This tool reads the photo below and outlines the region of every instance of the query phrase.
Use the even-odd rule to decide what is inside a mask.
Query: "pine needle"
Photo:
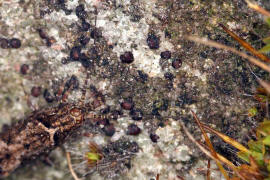
[[[248,43],[241,38],[222,24],[219,24],[223,29],[225,31],[242,46],[250,52],[255,56],[259,58],[264,61],[269,62],[270,62],[270,59],[266,56],[263,54],[259,52],[255,49]]]
[[[245,0],[248,5],[251,9],[253,9],[258,12],[266,16],[270,17],[270,12],[261,7],[254,2],[252,2],[249,0]]]
[[[241,144],[236,141],[228,136],[226,136],[226,135],[219,132],[213,129],[202,123],[201,123],[203,127],[204,128],[209,131],[215,134],[225,141],[227,143],[233,146],[239,150],[247,153],[250,153],[250,151],[245,147]]]
[[[246,59],[253,64],[269,72],[270,72],[270,67],[266,64],[255,58],[237,50],[234,48],[218,43],[217,42],[195,36],[184,36],[185,39],[189,40],[202,44],[213,47],[220,49],[222,49],[227,50],[236,54]]]
[[[203,128],[203,127],[200,122],[196,115],[193,111],[191,111],[193,115],[193,116],[197,123],[201,131],[202,132],[205,139],[206,143],[210,150],[212,155],[215,157],[215,160],[219,158],[218,157],[216,151],[215,151],[213,146],[209,138]],[[224,168],[219,161],[216,161],[216,163],[219,168],[221,172],[224,176],[227,179],[225,180],[229,180],[229,177],[227,173]]]

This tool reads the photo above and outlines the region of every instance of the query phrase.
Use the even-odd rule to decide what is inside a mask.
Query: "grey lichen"
[[[248,65],[239,58],[229,53],[207,47],[197,45],[182,38],[183,34],[194,34],[207,37],[226,44],[237,46],[217,25],[223,23],[233,30],[244,32],[246,40],[250,41],[252,31],[258,32],[257,27],[261,27],[263,23],[242,1],[236,0],[225,2],[220,0],[210,1],[171,1],[167,0],[133,1],[107,1],[89,0],[81,1],[75,0],[65,1],[22,1],[18,2],[5,0],[0,3],[0,37],[9,38],[15,37],[21,39],[22,45],[20,49],[0,49],[0,126],[14,122],[25,117],[33,110],[52,105],[46,102],[42,96],[32,98],[30,91],[33,86],[42,86],[42,93],[46,88],[55,93],[73,74],[79,79],[80,87],[69,95],[69,102],[77,102],[80,97],[88,71],[90,75],[86,89],[89,97],[91,87],[95,86],[96,90],[104,95],[106,101],[104,107],[109,105],[111,111],[120,111],[120,117],[117,121],[109,120],[115,126],[116,132],[112,137],[106,137],[100,127],[85,126],[84,131],[89,133],[96,143],[103,147],[117,142],[124,137],[137,143],[140,149],[130,161],[130,168],[117,178],[122,179],[151,179],[160,173],[160,179],[173,179],[179,176],[188,179],[201,179],[205,173],[207,161],[184,135],[177,120],[181,118],[196,135],[200,134],[190,114],[191,109],[195,111],[202,121],[241,141],[243,133],[253,124],[245,116],[247,108],[256,104],[253,100],[242,95],[252,93],[256,83],[254,78],[249,71],[249,67],[261,76],[266,76],[261,71]],[[51,154],[54,166],[49,167],[37,161],[13,173],[8,179],[14,179],[18,176],[22,179],[72,179],[68,172],[63,152],[59,149]],[[71,49],[75,46],[81,46],[79,38],[83,35],[91,38],[89,43],[82,47],[82,52],[89,58],[87,63],[83,62],[68,60],[66,64],[62,64],[64,58],[69,58]],[[132,100],[134,107],[142,112],[143,116],[142,120],[134,121],[128,110],[122,110],[120,104],[124,100]],[[76,8],[83,3],[87,16],[84,20],[91,24],[88,32],[81,31],[82,21],[76,14]],[[160,40],[159,48],[155,50],[148,47],[147,40],[149,33],[155,34]],[[134,123],[143,130],[138,136],[128,136],[125,131],[130,123]],[[130,64],[122,64],[119,58],[126,51],[133,52],[134,62]],[[68,150],[88,142],[90,138],[76,138],[71,140],[72,146],[68,144],[64,147]],[[42,29],[55,40],[49,47],[39,35],[38,29]],[[20,64],[28,64],[31,68],[27,75],[20,75]],[[169,50],[173,56],[169,59],[161,59],[160,53]],[[178,70],[172,66],[173,59],[181,59],[182,65]],[[158,143],[153,143],[149,137],[149,133],[155,133],[159,136]],[[95,178],[106,179],[101,172],[97,171],[91,175]],[[222,142],[215,139],[218,151],[227,151],[221,148]],[[228,152],[228,158],[232,158],[235,154]],[[257,24],[253,31],[252,24]],[[199,172],[197,167],[204,169]],[[170,76],[164,77],[169,72]],[[80,172],[80,168],[74,170]]]

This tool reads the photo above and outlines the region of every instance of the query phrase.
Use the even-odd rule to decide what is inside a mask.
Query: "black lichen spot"
[[[21,74],[26,75],[27,74],[29,69],[29,65],[25,64],[22,64],[20,68],[20,70]]]
[[[104,58],[101,63],[102,66],[106,66],[109,65],[109,60],[106,58]]]
[[[195,103],[197,101],[194,100],[186,94],[182,95],[181,95],[177,98],[176,105],[177,106],[178,106],[182,107],[187,104],[188,105]]]
[[[70,57],[72,60],[77,61],[80,59],[81,53],[81,47],[80,46],[76,46],[72,48],[70,52]]]
[[[138,109],[133,109],[130,111],[130,115],[132,119],[137,121],[142,120],[143,116],[143,114],[142,110]]]
[[[82,20],[81,30],[84,31],[88,31],[90,28],[91,27],[89,23],[84,20]]]
[[[158,37],[154,34],[153,33],[149,33],[147,39],[147,43],[150,49],[158,49],[159,47],[160,41]]]
[[[159,136],[153,133],[150,134],[150,140],[151,138],[152,142],[157,143],[157,142],[159,138]]]
[[[115,110],[111,112],[111,119],[113,120],[117,120],[119,116],[121,116],[123,113],[122,112],[118,110]]]
[[[174,79],[174,75],[172,73],[168,72],[167,71],[164,75],[165,78],[171,81]]]
[[[144,84],[148,79],[148,75],[142,71],[140,70],[138,70],[139,79],[136,80],[143,82]]]
[[[102,129],[106,136],[113,136],[115,132],[115,128],[113,124],[108,124],[110,125],[107,125]]]
[[[130,135],[136,135],[140,134],[141,130],[136,124],[130,124],[128,127],[127,134]]]
[[[100,30],[96,28],[94,28],[91,32],[90,34],[91,38],[96,39],[96,40],[102,37],[102,33],[101,30]]]
[[[126,63],[129,64],[133,62],[134,61],[134,57],[132,53],[133,52],[128,51],[124,53],[125,54],[120,55],[120,59],[122,63]]]
[[[172,67],[175,69],[179,69],[182,65],[182,63],[181,59],[174,59],[172,62]]]
[[[20,40],[16,38],[13,38],[9,40],[10,47],[13,48],[17,49],[21,47],[21,41]]]
[[[48,90],[49,89],[45,89],[43,95],[44,99],[49,103],[52,103],[55,99]]]
[[[24,144],[24,148],[28,150],[29,150],[30,146],[30,144]]]
[[[61,61],[62,64],[66,64],[71,60],[68,58],[62,58]]]
[[[85,36],[81,36],[79,39],[80,43],[84,46],[88,44],[90,40],[90,38]]]
[[[11,158],[11,155],[8,153],[5,154],[5,159],[7,159],[7,160]]]
[[[36,30],[38,31],[39,35],[42,39],[47,39],[48,37],[47,33],[43,30],[41,29]]]
[[[205,51],[201,52],[199,54],[200,57],[206,59],[207,57],[207,52]]]
[[[101,112],[99,113],[104,114],[108,114],[110,111],[110,106],[107,106],[99,111]]]
[[[162,52],[161,52],[160,56],[162,57],[160,58],[166,59],[170,59],[171,57],[171,52],[169,51],[164,51]]]
[[[70,79],[65,83],[65,91],[71,88],[73,89],[77,89],[79,86],[79,82],[78,78],[74,75],[72,75]]]
[[[171,39],[171,33],[167,30],[166,29],[164,35],[165,33],[165,38],[167,38]]]
[[[83,4],[81,4],[77,6],[75,10],[76,16],[81,19],[85,19],[87,16],[87,12],[86,12]]]
[[[94,60],[99,62],[100,58],[100,56],[98,47],[93,47],[89,49],[87,53],[90,59],[93,60]]]
[[[93,64],[89,57],[87,56],[83,53],[80,58],[80,61],[82,65],[86,68],[88,68],[92,66]]]
[[[42,88],[40,87],[35,87],[37,86],[33,87],[32,87],[31,91],[31,95],[34,97],[38,97],[41,93]]]
[[[131,110],[134,106],[133,102],[130,100],[126,100],[121,103],[121,107],[125,110]]]
[[[0,47],[4,49],[10,48],[9,47],[9,43],[8,39],[2,38],[0,38]]]

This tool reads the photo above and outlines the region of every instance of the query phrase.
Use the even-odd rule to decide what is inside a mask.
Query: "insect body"
[[[76,104],[67,104],[61,104],[55,107],[33,112],[26,120],[18,122],[18,123],[2,132],[0,135],[0,177],[7,176],[14,170],[23,162],[29,160],[34,159],[43,154],[47,154],[48,153],[59,145],[63,143],[66,137],[80,127],[85,119],[86,110],[89,110]]]

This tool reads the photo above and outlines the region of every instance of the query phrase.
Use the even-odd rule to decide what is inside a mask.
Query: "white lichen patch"
[[[160,22],[152,14],[155,8],[155,0],[150,1],[140,1],[141,5],[140,6],[145,8],[142,11],[143,17],[137,22],[130,21],[131,17],[123,12],[129,9],[132,4],[130,4],[130,1],[125,1],[124,6],[115,10],[112,12],[107,10],[99,9],[97,17],[96,26],[102,29],[103,36],[107,39],[108,43],[115,45],[113,51],[119,56],[126,51],[130,51],[133,52],[134,58],[135,60],[133,64],[137,69],[142,70],[150,76],[153,77],[162,76],[161,69],[159,64],[160,56],[160,52],[167,50],[173,51],[173,45],[169,41],[165,39],[163,32],[159,31],[157,34],[160,38],[160,48],[157,50],[150,50],[146,42],[147,37],[149,32],[149,23],[156,23]],[[115,3],[119,4],[120,0]]]

